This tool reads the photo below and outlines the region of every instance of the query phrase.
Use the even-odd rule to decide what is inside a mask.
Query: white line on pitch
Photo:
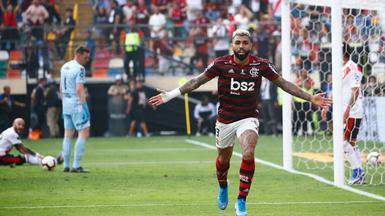
[[[99,152],[97,151],[106,152],[166,152],[185,151],[207,151],[204,149],[200,148],[196,147],[198,148],[152,148],[132,149],[128,148],[122,149],[96,149],[92,151],[94,151]]]
[[[161,206],[211,206],[215,204],[212,202],[208,202],[206,203],[176,203],[178,204],[172,203],[154,203],[132,204],[104,204],[96,205],[98,204],[92,205],[52,205],[30,206],[0,206],[0,209],[37,209],[72,208],[101,208],[124,207],[138,207]],[[336,202],[330,201],[315,201],[311,202],[303,201],[296,202],[251,202],[247,205],[319,205],[342,204],[368,204],[383,203],[378,201],[334,201]]]
[[[358,194],[375,199],[383,201],[385,201],[385,197],[380,195],[374,194],[354,188],[351,187],[346,185],[340,186],[335,186],[333,182],[326,179],[322,177],[309,173],[299,171],[295,170],[288,170],[281,166],[267,161],[256,158],[255,157],[255,161],[261,164],[275,168],[281,170],[289,172],[294,174],[306,176],[314,179],[320,182],[337,187],[338,188]],[[211,149],[216,149],[216,147],[207,143],[197,141],[189,139],[186,139],[186,142],[192,144],[200,146]],[[238,152],[233,152],[233,155],[235,155],[242,158],[242,154]]]
[[[142,161],[124,162],[88,162],[83,164],[91,166],[92,165],[102,166],[105,165],[105,166],[118,165],[151,165],[168,164],[172,165],[173,164],[195,164],[193,165],[200,164],[213,164],[215,163],[211,160],[209,161],[205,160],[207,161]]]

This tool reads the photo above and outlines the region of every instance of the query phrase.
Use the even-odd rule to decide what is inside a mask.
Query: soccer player
[[[218,76],[218,85],[219,109],[216,126],[216,143],[218,154],[216,161],[216,165],[217,179],[219,184],[218,201],[218,207],[223,210],[227,207],[228,201],[228,187],[227,174],[229,169],[235,137],[239,139],[243,151],[242,160],[240,167],[240,176],[239,191],[236,206],[236,215],[241,216],[247,215],[246,206],[246,198],[250,189],[255,167],[254,151],[258,138],[258,130],[259,124],[257,106],[257,96],[259,93],[261,82],[261,78],[265,77],[287,92],[293,95],[312,102],[315,106],[330,106],[332,99],[324,98],[324,94],[317,94],[313,96],[307,93],[292,83],[287,81],[279,76],[274,66],[268,60],[251,55],[252,44],[250,33],[245,30],[236,30],[232,36],[231,45],[234,55],[226,55],[215,59],[213,63],[208,66],[203,73],[185,83],[184,85],[169,92],[162,91],[148,101],[153,105],[158,106],[178,96],[192,91],[213,78]]]
[[[0,134],[0,165],[21,165],[27,163],[34,165],[41,165],[41,160],[45,157],[39,153],[35,152],[23,145],[21,140],[19,136],[21,135],[25,127],[25,121],[21,118],[16,118],[13,123],[12,127],[5,130]],[[17,155],[17,156],[10,154],[13,148],[14,147],[23,155]],[[57,163],[61,163],[62,161],[59,155],[57,159]]]
[[[89,49],[84,46],[78,46],[75,51],[75,55],[74,59],[66,63],[62,66],[60,71],[61,75],[60,86],[60,90],[62,94],[63,114],[65,132],[63,142],[63,147],[62,151],[64,159],[64,166],[63,171],[67,172],[83,173],[90,172],[79,165],[84,153],[86,140],[89,136],[90,120],[90,115],[86,99],[85,89],[84,85],[85,81],[85,70],[84,65],[88,62],[90,53]],[[75,146],[74,159],[71,171],[70,169],[70,163],[72,140],[76,131],[78,131],[78,137]]]
[[[343,63],[344,65],[342,69],[343,71],[342,85],[343,105],[344,109],[343,120],[345,125],[344,132],[344,150],[345,156],[351,166],[353,172],[351,178],[348,182],[348,184],[365,184],[365,175],[363,171],[362,166],[361,154],[358,145],[356,145],[356,141],[361,121],[364,115],[363,106],[363,100],[361,91],[361,87],[362,74],[360,66],[351,60],[350,59],[350,55],[346,47],[344,49]],[[328,109],[323,109],[321,115],[324,120],[326,119]]]

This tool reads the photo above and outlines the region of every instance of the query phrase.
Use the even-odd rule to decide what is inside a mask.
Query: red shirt
[[[273,64],[266,59],[264,59],[250,55],[248,63],[241,65],[235,63],[233,55],[227,55],[215,59],[214,62],[209,65],[204,72],[207,77],[212,78],[218,76],[218,97],[219,101],[218,120],[219,122],[227,124],[251,117],[258,118],[257,103],[257,99],[260,91],[262,76],[272,81],[276,80],[279,76]]]
[[[3,16],[4,16],[4,25],[8,27],[15,27],[17,26],[16,17],[16,13],[13,11],[6,11]]]

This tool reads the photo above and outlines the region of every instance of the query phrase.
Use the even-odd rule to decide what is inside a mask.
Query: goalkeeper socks
[[[355,145],[353,148],[355,154],[356,160],[359,166],[359,168],[362,168],[362,162],[361,155],[358,145]]]
[[[355,169],[360,168],[361,164],[357,159],[355,151],[353,147],[348,141],[344,141],[344,151],[346,159],[347,159],[351,166],[351,169]]]
[[[70,138],[68,138],[64,137],[63,142],[62,149],[63,147],[63,156],[64,160],[63,165],[64,168],[69,168],[70,166],[70,162],[71,150],[72,142]]]
[[[221,164],[217,156],[216,163],[216,169],[217,179],[220,186],[220,187],[224,188],[227,187],[227,176],[230,165],[229,161],[227,164]]]
[[[35,156],[28,154],[23,155],[25,156],[25,159],[27,163],[34,165],[40,165],[41,163],[41,161],[42,159],[36,155]]]
[[[77,168],[80,167],[80,162],[83,156],[84,152],[86,139],[81,137],[78,137],[75,146],[75,150],[74,159],[73,168]]]
[[[248,160],[242,159],[242,162],[240,168],[240,178],[239,193],[238,198],[241,198],[246,199],[247,196],[251,186],[252,180],[254,173],[255,167],[255,163],[254,159],[250,160]]]

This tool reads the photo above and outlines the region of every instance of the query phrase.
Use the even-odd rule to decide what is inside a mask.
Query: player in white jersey
[[[21,118],[16,118],[13,123],[12,127],[5,130],[0,134],[0,165],[21,165],[27,163],[34,165],[41,165],[41,160],[45,157],[38,153],[33,151],[25,146],[22,142],[19,136],[21,135],[25,127],[25,121]],[[14,147],[23,155],[14,155],[10,154],[10,153]],[[57,163],[61,163],[62,161],[60,157],[57,158]]]
[[[71,172],[79,172],[83,173],[89,171],[80,166],[80,162],[84,154],[85,144],[86,140],[89,136],[90,120],[90,115],[86,99],[84,86],[85,80],[85,70],[84,65],[88,62],[90,53],[89,49],[83,46],[78,46],[75,51],[75,58],[62,66],[60,71],[61,75],[60,86],[60,90],[62,95],[63,113],[64,124],[65,132],[63,142],[64,172],[70,172],[70,163],[72,140],[75,134],[75,130],[78,131],[78,137],[75,146],[74,159]]]
[[[343,61],[344,65],[342,69],[343,69],[342,87],[343,103],[344,112],[343,119],[345,125],[344,132],[344,150],[346,158],[350,164],[353,171],[351,179],[347,182],[350,184],[365,184],[365,175],[362,168],[362,163],[360,151],[358,145],[356,145],[356,141],[361,121],[364,115],[363,108],[363,100],[362,96],[361,89],[362,72],[360,66],[351,60],[350,60],[348,52],[345,51]],[[322,117],[326,120],[326,112],[327,112],[324,108],[322,111]]]

